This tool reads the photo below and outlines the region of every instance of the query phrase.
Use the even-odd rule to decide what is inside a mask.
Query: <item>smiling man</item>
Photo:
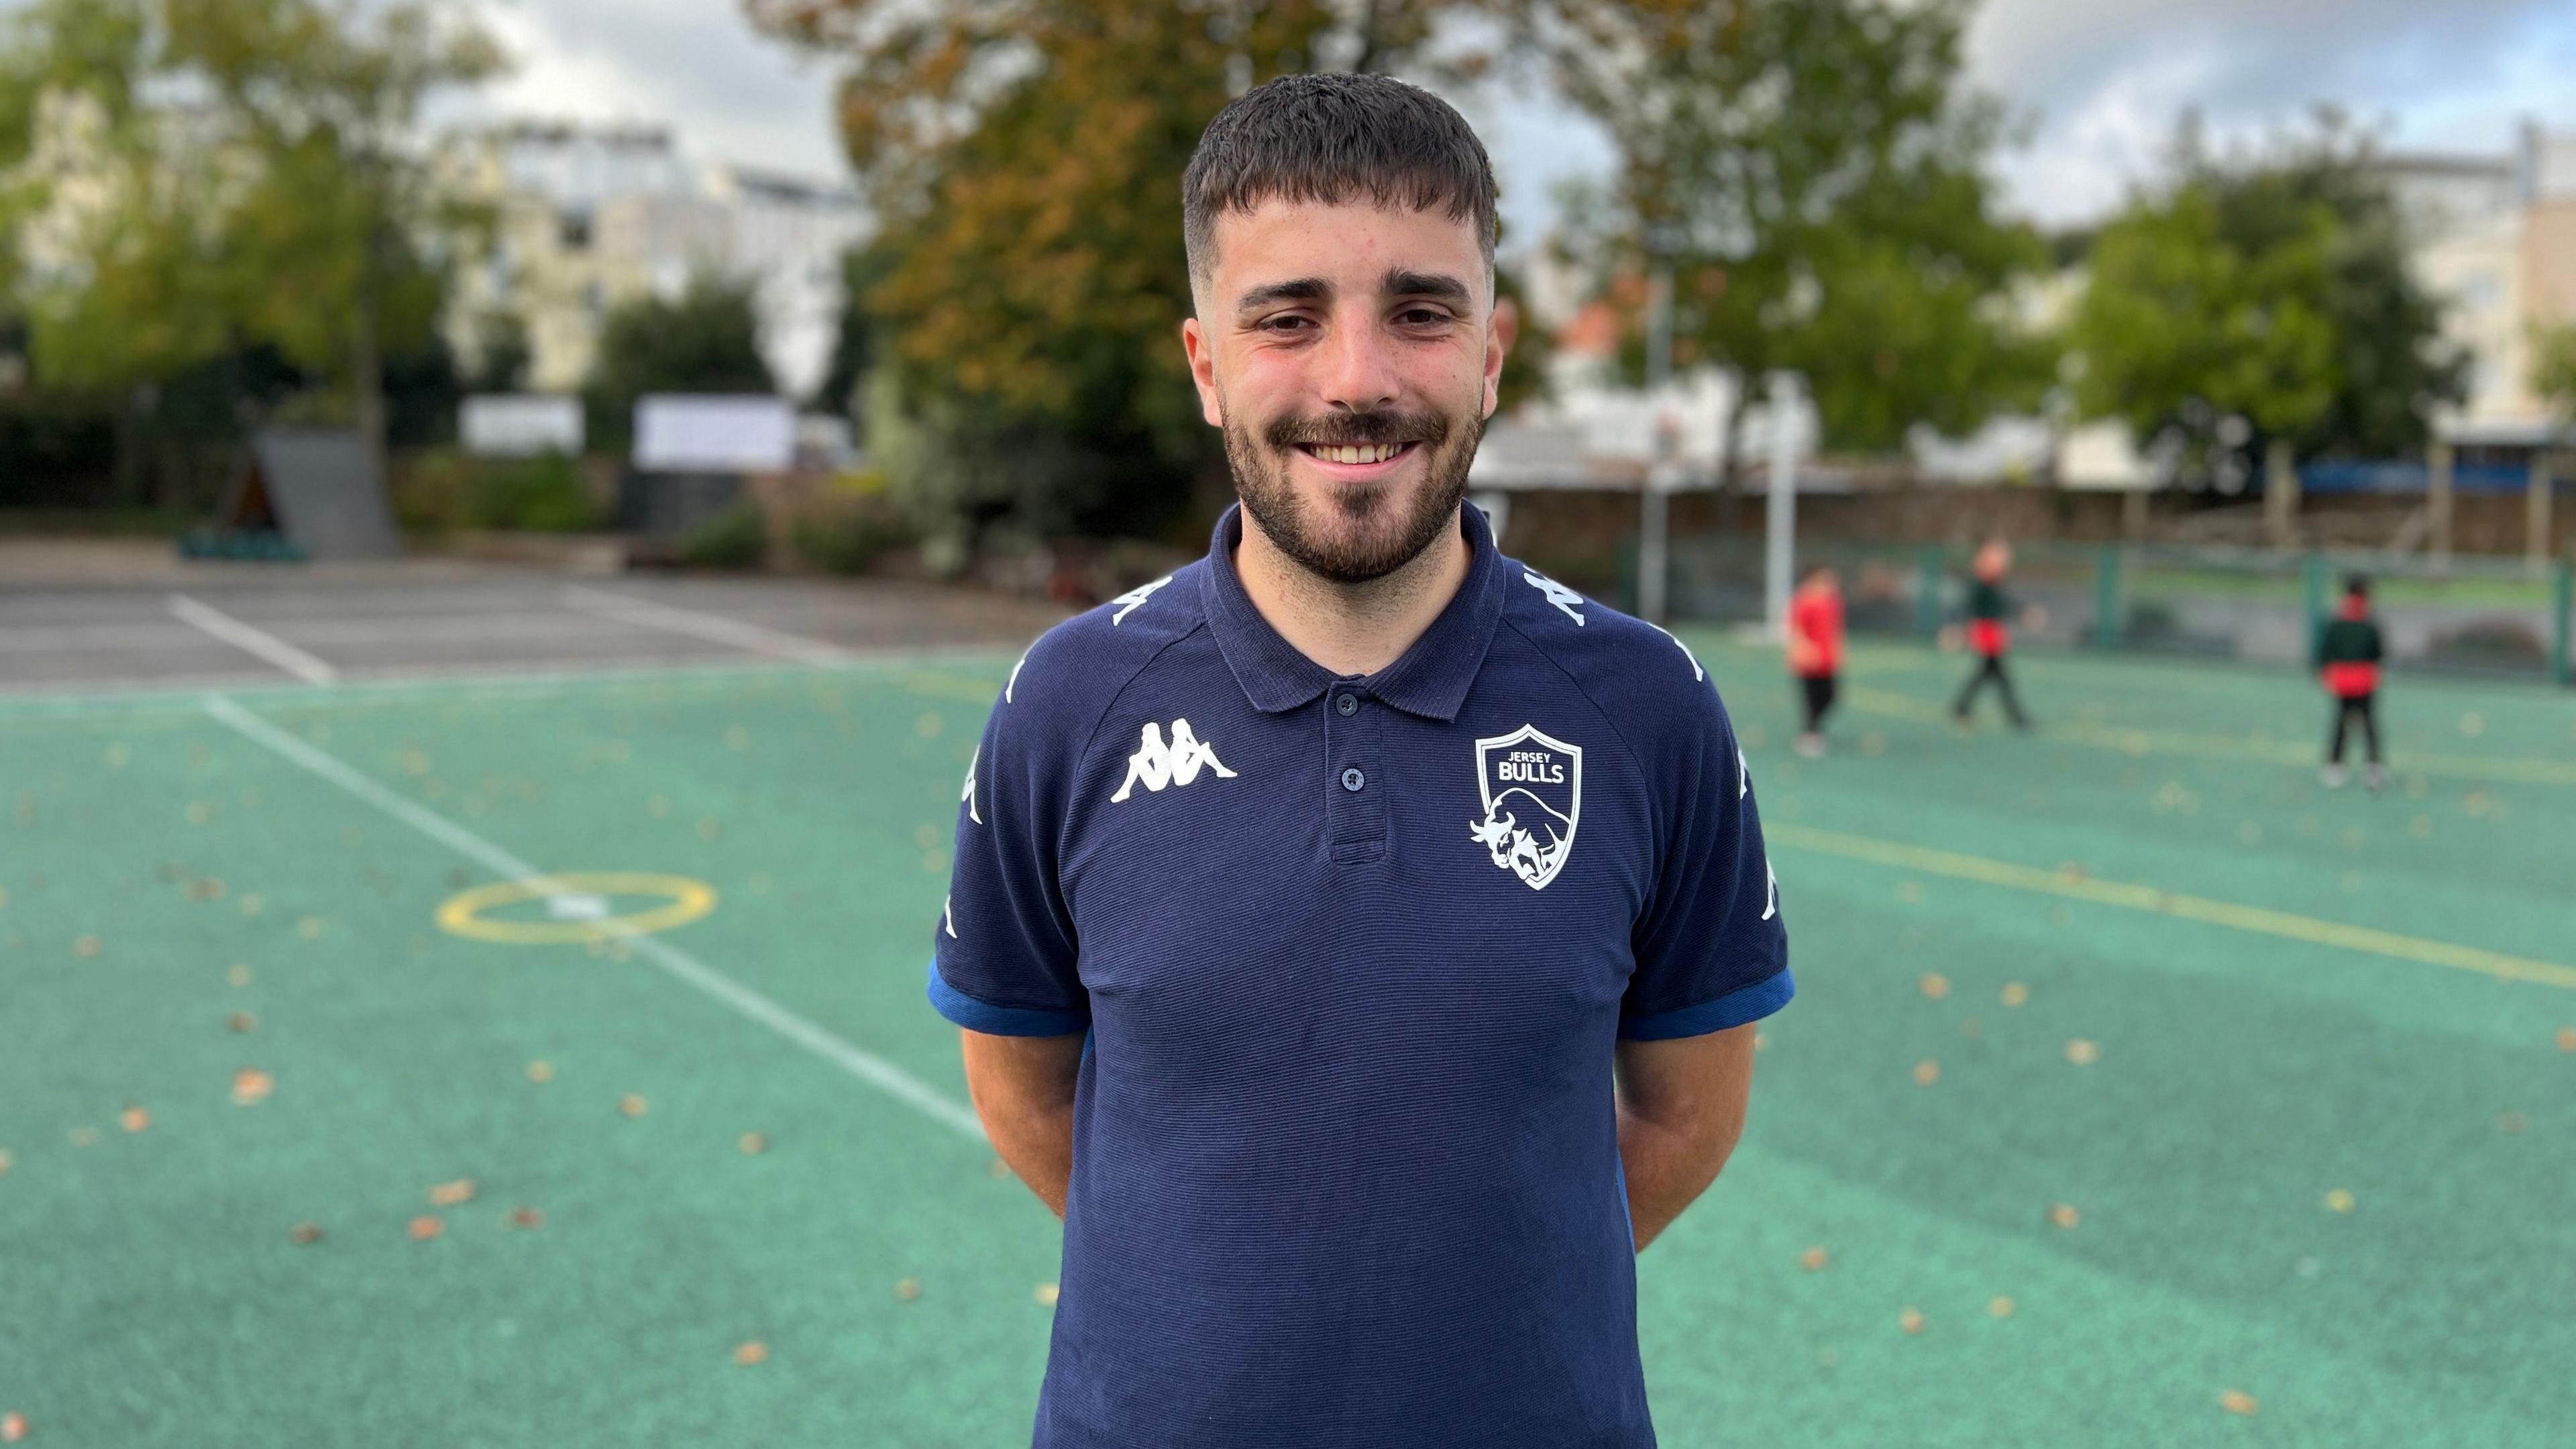
[[[1184,225],[1197,315],[1181,331],[1208,423],[1222,430],[1238,493],[1202,560],[1049,631],[1014,668],[968,770],[951,893],[935,932],[930,998],[962,1030],[969,1091],[998,1152],[1066,1223],[1061,1289],[1034,1440],[1050,1449],[1652,1446],[1637,1344],[1634,1257],[1715,1179],[1743,1127],[1755,1022],[1791,998],[1785,936],[1744,761],[1712,685],[1680,642],[1506,559],[1463,491],[1514,324],[1494,300],[1495,191],[1485,151],[1460,116],[1428,92],[1379,76],[1282,78],[1235,101],[1209,125],[1185,178]]]

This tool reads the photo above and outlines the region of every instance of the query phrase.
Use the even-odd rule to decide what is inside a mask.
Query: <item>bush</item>
[[[865,474],[837,481],[833,491],[794,520],[791,539],[797,555],[810,566],[835,574],[865,574],[886,554],[915,545],[921,535],[880,481]]]
[[[767,531],[763,516],[757,506],[746,500],[730,504],[725,510],[688,532],[679,543],[679,557],[683,563],[700,567],[740,570],[755,569],[763,562],[767,549]]]
[[[598,526],[598,513],[571,459],[550,452],[532,460],[484,460],[474,467],[473,485],[467,497],[466,516],[469,526],[486,529],[549,532],[580,532]]]

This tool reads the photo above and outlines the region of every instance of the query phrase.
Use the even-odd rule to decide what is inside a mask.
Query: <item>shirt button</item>
[[[1355,695],[1346,693],[1337,696],[1336,707],[1340,714],[1347,717],[1356,713],[1358,706],[1358,701]]]
[[[1358,792],[1363,789],[1365,782],[1364,773],[1357,767],[1345,768],[1341,775],[1341,782],[1346,791]]]

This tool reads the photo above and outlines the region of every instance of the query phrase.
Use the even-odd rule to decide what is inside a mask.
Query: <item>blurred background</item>
[[[1056,1226],[988,1154],[920,977],[972,743],[1029,638],[1195,557],[1232,488],[1185,376],[1178,176],[1206,119],[1243,88],[1295,70],[1391,71],[1451,98],[1486,138],[1503,192],[1499,287],[1526,320],[1471,481],[1510,553],[1688,640],[1726,695],[1762,789],[1803,995],[1765,1030],[1753,1127],[1728,1176],[1639,1266],[1649,1381],[1666,1444],[2569,1444],[2576,1340],[2576,649],[2576,12],[2533,0],[2133,0],[2071,8],[2032,0],[1088,0],[0,0],[0,1303],[0,1443],[1013,1444],[1027,1435],[1055,1292]],[[2376,581],[2392,788],[2334,793],[2315,775],[2330,711],[2307,666],[2347,574]],[[1777,639],[1789,574],[1834,565],[1855,637],[1829,756],[1803,759]],[[1952,727],[1971,550],[2010,538],[2025,734]]]

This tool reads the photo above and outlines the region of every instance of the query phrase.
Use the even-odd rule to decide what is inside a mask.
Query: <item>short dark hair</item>
[[[2347,576],[2345,580],[2345,591],[2348,596],[2367,598],[2370,592],[2370,581],[2365,575],[2354,573]]]
[[[1378,205],[1444,210],[1454,220],[1474,222],[1486,265],[1491,269],[1497,237],[1496,188],[1487,152],[1465,119],[1445,101],[1420,87],[1377,74],[1322,73],[1281,76],[1232,101],[1207,125],[1194,152],[1183,181],[1184,240],[1194,288],[1213,269],[1215,221],[1227,210],[1250,210],[1269,198],[1332,206],[1363,197]]]

